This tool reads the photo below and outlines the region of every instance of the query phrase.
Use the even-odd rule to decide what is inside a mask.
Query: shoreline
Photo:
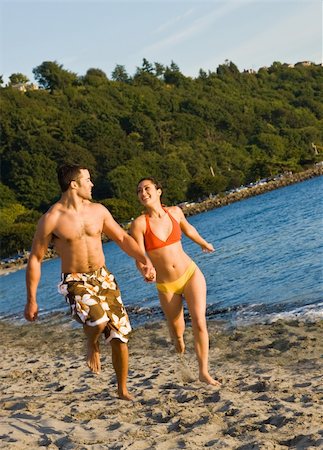
[[[185,216],[189,216],[194,215],[231,204],[255,196],[293,184],[305,181],[309,179],[323,175],[323,164],[317,164],[316,166],[301,172],[295,173],[290,173],[282,175],[278,178],[258,185],[247,187],[243,187],[233,192],[225,194],[220,194],[197,203],[193,202],[181,206]],[[15,262],[6,263],[0,262],[0,277],[5,276],[22,269],[26,268],[28,257],[28,251],[26,255],[19,260],[18,258]],[[44,261],[59,257],[50,249],[44,260]]]
[[[5,267],[4,268],[1,264],[0,271],[0,278],[8,275],[15,272],[26,268],[27,266],[28,257],[25,257],[23,262],[11,263],[5,265]],[[43,263],[52,259],[58,258],[59,256],[53,253],[52,255],[44,258]]]
[[[0,346],[3,357],[0,373],[1,378],[0,429],[2,448],[17,450],[28,448],[75,448],[102,450],[109,448],[145,450],[152,449],[160,450],[213,448],[275,450],[318,448],[322,445],[320,400],[321,384],[322,320],[309,324],[295,320],[225,329],[224,324],[214,321],[208,322],[210,341],[210,373],[223,378],[223,386],[218,390],[196,381],[198,372],[191,326],[185,331],[186,355],[183,361],[174,353],[165,322],[149,324],[134,331],[129,343],[129,370],[128,387],[135,397],[135,402],[127,403],[117,398],[115,377],[111,362],[111,349],[101,341],[102,373],[98,376],[91,374],[85,364],[85,341],[81,328],[71,328],[70,324],[63,325],[38,322],[19,326],[0,323],[1,340]]]
[[[294,184],[308,180],[315,177],[322,176],[323,174],[323,165],[320,164],[301,172],[284,174],[277,178],[263,183],[248,187],[242,187],[234,192],[229,193],[224,195],[220,194],[218,195],[195,204],[194,202],[182,207],[184,214],[188,216],[197,214],[221,207],[255,196]]]

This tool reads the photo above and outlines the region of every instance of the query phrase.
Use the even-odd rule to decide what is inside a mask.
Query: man
[[[62,278],[59,289],[69,303],[73,317],[82,324],[87,340],[87,363],[92,372],[100,373],[99,337],[103,332],[112,348],[112,361],[116,373],[118,386],[118,396],[126,401],[132,399],[126,385],[128,373],[128,357],[127,336],[131,330],[129,320],[121,299],[120,292],[113,275],[106,269],[101,237],[102,232],[118,244],[123,251],[143,264],[142,274],[147,281],[154,278],[154,269],[150,261],[134,240],[119,226],[110,213],[103,205],[91,202],[93,185],[88,169],[77,165],[64,165],[58,171],[58,179],[62,192],[61,198],[40,218],[35,235],[26,271],[27,299],[25,310],[25,318],[31,322],[37,319],[38,309],[36,296],[41,274],[41,263],[51,240],[61,258]]]

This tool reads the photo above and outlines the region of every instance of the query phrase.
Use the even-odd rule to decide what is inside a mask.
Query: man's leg
[[[119,339],[115,338],[111,340],[112,356],[112,362],[116,373],[118,388],[118,395],[120,399],[127,400],[133,400],[133,398],[129,392],[127,388],[128,368],[128,345]]]
[[[84,332],[87,338],[87,364],[93,373],[99,374],[101,369],[99,344],[98,340],[101,334],[105,328],[107,322],[100,324],[93,327],[85,324],[83,327]]]

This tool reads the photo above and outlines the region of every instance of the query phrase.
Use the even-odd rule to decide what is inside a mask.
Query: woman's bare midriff
[[[191,258],[185,253],[180,242],[176,242],[176,243],[157,249],[148,252],[148,255],[152,262],[152,263],[156,270],[156,280],[158,283],[162,283],[174,281],[178,279],[185,271],[191,262]]]

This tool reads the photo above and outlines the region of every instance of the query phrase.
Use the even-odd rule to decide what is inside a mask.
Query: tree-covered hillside
[[[33,70],[39,89],[32,89],[23,74],[12,74],[8,86],[0,88],[1,110],[1,175],[0,196],[1,219],[0,234],[2,243],[1,257],[29,247],[37,217],[60,195],[55,170],[61,163],[72,162],[86,165],[91,171],[94,183],[94,198],[105,204],[119,221],[124,221],[137,214],[140,210],[136,197],[136,183],[141,177],[152,175],[159,179],[164,187],[164,201],[173,203],[200,198],[288,170],[297,171],[319,159],[323,148],[323,67],[314,64],[291,67],[277,62],[255,73],[241,73],[231,61],[220,65],[215,73],[202,71],[196,79],[184,76],[175,63],[165,67],[157,63],[152,64],[145,60],[132,77],[128,75],[123,66],[116,66],[110,80],[101,69],[89,69],[83,77],[65,69],[56,62],[44,62]]]

